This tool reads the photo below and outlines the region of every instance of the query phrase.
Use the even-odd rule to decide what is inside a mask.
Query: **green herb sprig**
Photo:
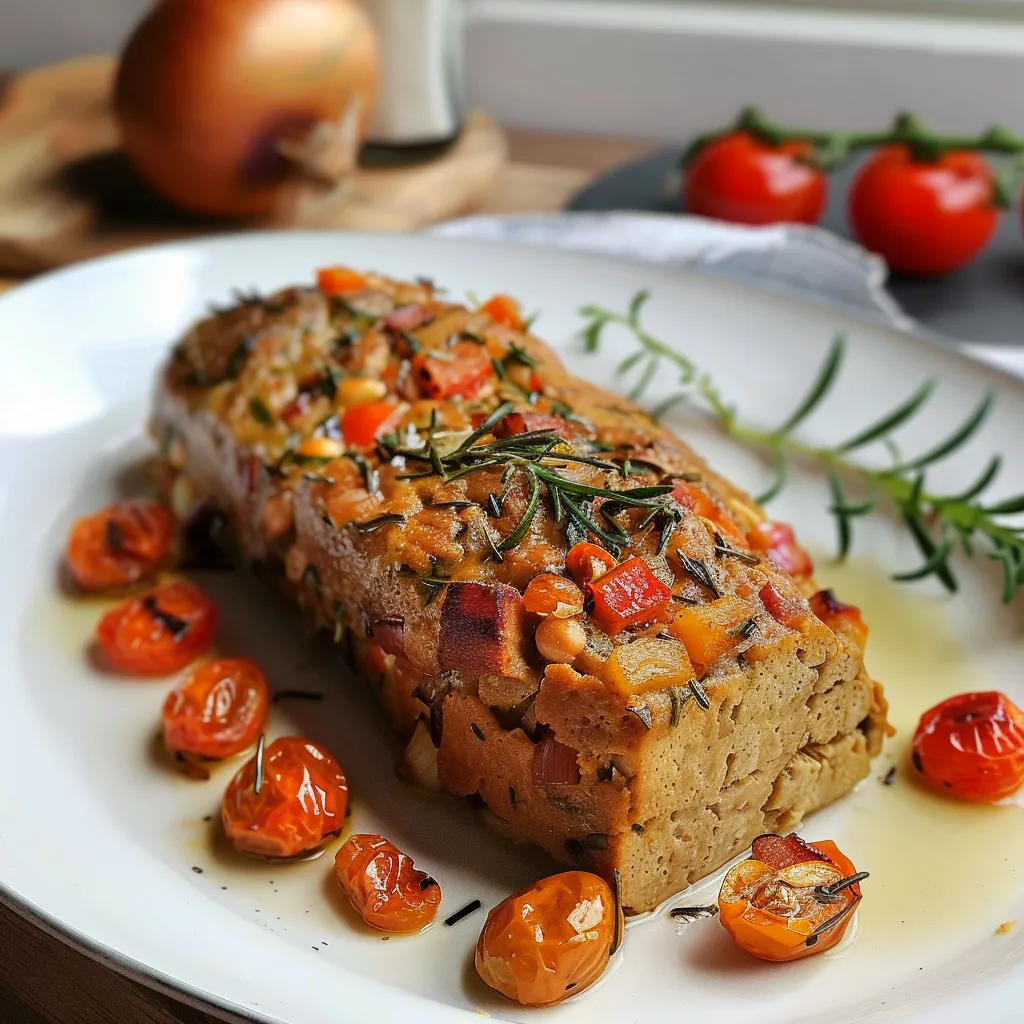
[[[647,510],[639,526],[640,530],[660,520],[661,536],[659,549],[663,551],[682,515],[679,506],[668,497],[674,486],[670,483],[621,489],[584,484],[563,473],[570,464],[582,464],[622,476],[622,465],[577,452],[554,430],[536,430],[480,443],[516,407],[514,402],[504,402],[453,450],[443,454],[432,435],[421,448],[400,447],[389,442],[382,452],[387,459],[402,455],[407,462],[423,464],[423,471],[406,474],[408,479],[436,475],[448,482],[480,470],[501,467],[505,470],[503,481],[507,487],[514,475],[522,475],[528,488],[527,505],[511,532],[495,546],[499,554],[517,547],[527,535],[546,492],[555,521],[565,529],[570,545],[592,533],[612,552],[618,554],[631,538],[615,516],[630,507]],[[593,507],[596,499],[602,499],[598,520]]]
[[[783,423],[770,430],[744,423],[735,408],[726,401],[709,374],[698,367],[689,357],[647,332],[641,321],[641,311],[649,295],[643,290],[635,295],[625,316],[592,304],[579,311],[585,322],[581,333],[587,352],[597,352],[608,326],[626,327],[637,343],[637,349],[618,365],[618,375],[638,374],[629,396],[640,401],[653,381],[661,378],[667,366],[677,372],[681,390],[650,410],[654,419],[684,400],[705,406],[720,429],[730,437],[767,455],[776,469],[773,483],[757,500],[767,504],[785,488],[791,459],[815,464],[826,472],[831,498],[829,510],[836,519],[838,556],[843,559],[851,550],[855,520],[875,511],[884,497],[905,524],[923,559],[917,569],[893,575],[895,580],[907,582],[934,576],[951,592],[958,588],[950,557],[958,548],[971,558],[981,550],[1003,567],[1003,601],[1010,602],[1024,583],[1024,526],[1008,524],[1005,517],[1024,512],[1024,493],[991,503],[982,497],[1001,471],[1001,457],[994,456],[970,486],[956,493],[940,493],[927,488],[926,471],[955,452],[978,433],[992,411],[996,396],[987,392],[961,424],[930,448],[912,457],[903,457],[893,435],[919,412],[933,394],[935,382],[928,380],[896,407],[836,446],[817,446],[801,440],[794,433],[824,403],[841,373],[845,352],[845,337],[837,334],[812,386]],[[881,470],[854,460],[852,454],[877,443],[886,446],[892,463]],[[851,483],[863,493],[854,499],[847,490]]]

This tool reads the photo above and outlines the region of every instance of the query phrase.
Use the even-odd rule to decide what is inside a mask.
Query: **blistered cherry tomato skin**
[[[173,546],[176,525],[173,514],[162,504],[146,499],[131,499],[114,504],[95,514],[78,519],[73,525],[69,534],[65,562],[71,580],[79,589],[91,591],[117,588],[130,585],[150,576],[167,560]]]
[[[816,592],[809,600],[812,613],[836,633],[843,633],[852,638],[862,650],[866,646],[869,630],[864,622],[859,607],[839,601],[831,589]]]
[[[265,724],[270,700],[269,688],[264,674],[256,664],[248,659],[235,658],[214,660],[201,665],[181,684],[168,694],[162,712],[164,743],[170,751],[213,759],[223,759],[241,752],[255,743]]]
[[[420,931],[434,921],[441,898],[440,886],[432,877],[414,867],[412,859],[383,837],[375,834],[357,834],[350,837],[337,852],[335,859],[335,870],[340,883],[353,908],[369,926],[383,931],[403,933]]]
[[[611,569],[617,564],[614,557],[604,549],[592,543],[584,541],[576,543],[569,551],[566,560],[566,567],[579,584],[585,584]]]
[[[144,596],[130,599],[105,614],[97,627],[97,639],[108,663],[118,671],[140,675],[168,675],[183,669],[207,649],[213,641],[219,620],[219,612],[211,600],[196,587],[184,581],[174,581],[162,585]]]
[[[787,962],[825,951],[837,945],[844,935],[862,895],[859,883],[845,885],[830,895],[826,887],[835,886],[856,873],[854,866],[830,840],[808,844],[795,835],[786,836],[766,835],[754,841],[751,857],[733,866],[724,879],[719,899],[719,919],[739,947],[758,958],[773,962]]]
[[[913,743],[913,764],[926,783],[941,793],[972,802],[994,802],[1016,793],[1024,781],[1024,712],[1004,694],[997,692],[974,692],[957,695],[942,702],[924,713],[915,732]]]
[[[684,206],[689,213],[737,223],[760,225],[782,222],[817,223],[824,207],[827,189],[825,175],[805,161],[811,154],[810,144],[800,141],[786,141],[777,146],[762,142],[747,132],[731,132],[707,143],[686,168],[684,184]]]
[[[263,755],[263,775],[259,794],[255,792],[256,757],[249,759],[229,783],[222,802],[222,819],[226,835],[239,852],[258,857],[289,858],[316,849],[326,838],[342,830],[348,802],[347,782],[339,764],[326,749],[310,740],[298,737],[282,737],[267,745]]]
[[[870,250],[882,256],[893,270],[916,275],[942,275],[969,263],[988,243],[997,225],[999,213],[994,201],[993,174],[981,153],[949,150],[936,161],[915,161],[906,146],[896,145],[880,148],[858,172],[848,196],[848,214],[857,239]]]
[[[588,872],[571,871],[548,877],[504,900],[490,912],[477,944],[475,960],[477,972],[485,983],[508,998],[527,1006],[551,1006],[589,987],[601,976],[608,963],[616,934],[621,935],[622,918],[609,885],[601,878]]]

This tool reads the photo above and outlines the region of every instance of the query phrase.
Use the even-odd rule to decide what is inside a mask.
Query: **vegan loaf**
[[[167,487],[227,516],[239,550],[285,586],[318,627],[330,632],[385,708],[405,749],[406,770],[418,781],[482,803],[488,821],[515,841],[539,844],[561,862],[621,878],[623,904],[634,913],[649,910],[742,851],[758,833],[794,830],[807,813],[840,797],[865,776],[885,730],[885,701],[862,664],[865,635],[856,611],[817,591],[809,560],[787,531],[636,405],[569,375],[552,350],[522,327],[515,304],[500,297],[475,310],[447,301],[426,281],[406,282],[336,268],[319,274],[319,285],[249,296],[197,323],[175,347],[158,383],[150,425],[163,453]]]

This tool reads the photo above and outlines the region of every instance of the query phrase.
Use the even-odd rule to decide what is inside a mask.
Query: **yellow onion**
[[[142,177],[156,190],[180,206],[203,214],[250,216],[268,213],[297,153],[333,133],[354,133],[356,143],[367,129],[378,86],[378,52],[372,28],[355,0],[161,0],[133,34],[123,55],[116,83],[115,103],[124,148]]]

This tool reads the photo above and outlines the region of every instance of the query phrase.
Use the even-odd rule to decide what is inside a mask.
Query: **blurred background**
[[[417,231],[470,214],[656,213],[674,218],[664,237],[681,238],[687,213],[750,227],[804,223],[859,246],[843,249],[829,281],[809,271],[818,251],[798,262],[786,286],[841,296],[876,272],[865,253],[884,261],[895,307],[943,338],[1013,344],[1024,305],[1024,243],[1018,209],[1024,176],[1024,128],[1019,99],[1024,85],[1024,0],[796,0],[768,3],[677,0],[135,0],[0,0],[0,73],[8,85],[0,111],[0,274],[6,281],[131,245],[253,225]],[[621,219],[604,234],[606,247],[636,255],[639,244]],[[695,234],[666,246],[672,258],[692,262]],[[780,272],[762,264],[736,272],[762,284]],[[548,220],[544,241],[568,244]],[[750,146],[723,139],[738,127]],[[741,112],[757,103],[756,122]]]

